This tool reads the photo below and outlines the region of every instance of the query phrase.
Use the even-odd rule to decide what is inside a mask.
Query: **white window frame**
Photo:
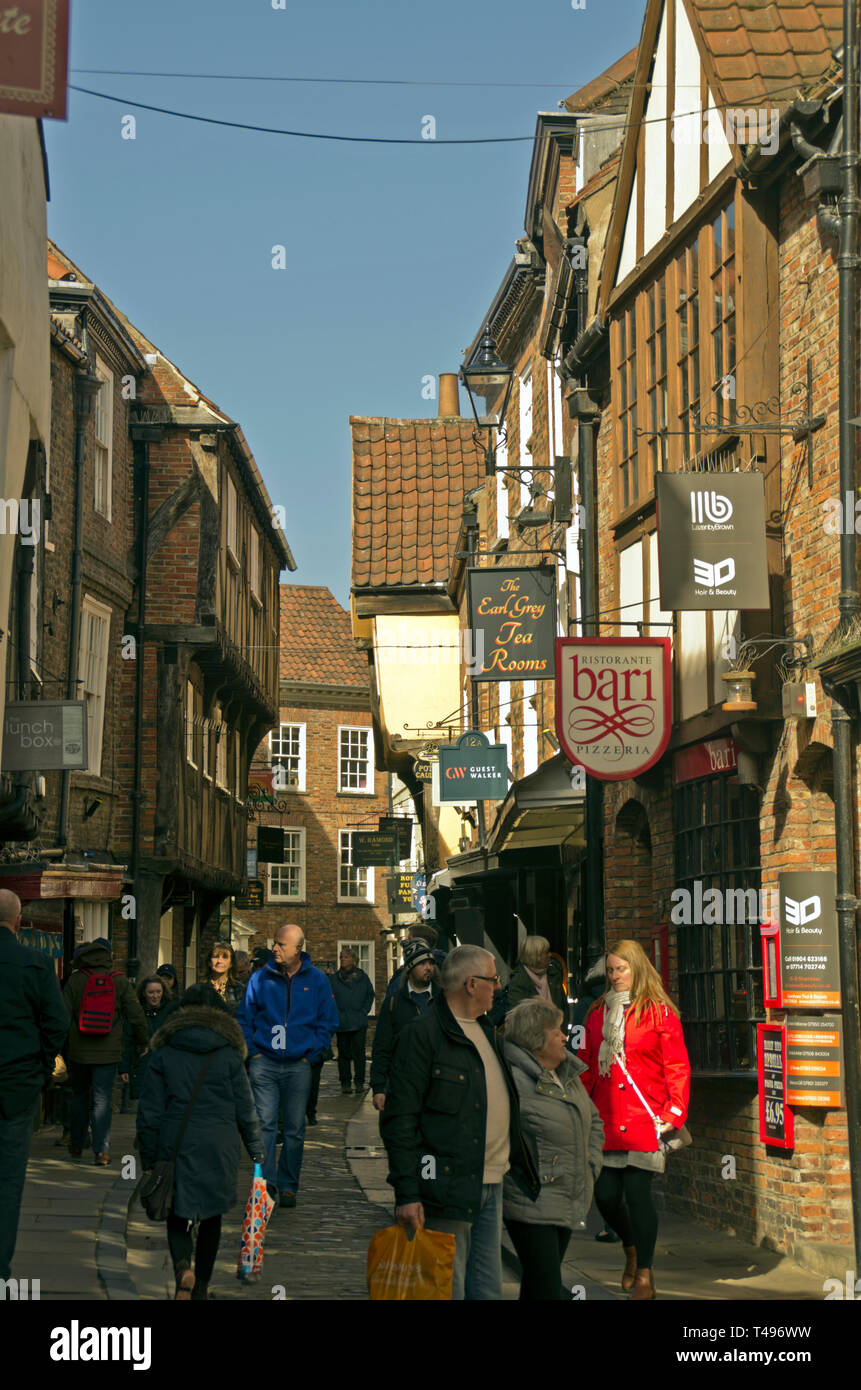
[[[225,791],[229,790],[227,779],[228,770],[227,753],[227,747],[229,735],[229,728],[224,718],[223,707],[219,704],[217,708],[216,730],[217,734],[216,751],[215,783],[218,788]]]
[[[283,760],[298,755],[298,764],[295,783],[288,781],[287,786],[279,788],[279,794],[285,790],[306,792],[306,724],[292,721],[279,722],[278,731],[271,730],[268,737],[269,747],[269,763],[271,768],[280,767],[287,767],[288,772],[292,771]],[[285,737],[284,730],[299,730],[298,754],[284,753],[280,747],[276,749],[274,745],[281,745]]]
[[[166,912],[160,915],[159,923],[158,958],[156,969],[165,964],[173,964],[173,916],[174,908],[168,908]]]
[[[234,770],[235,778],[233,791],[235,799],[239,805],[244,805],[245,798],[242,794],[244,784],[242,776],[242,742],[238,729],[234,728],[233,734],[234,748]]]
[[[186,679],[186,688],[185,718],[186,724],[186,759],[189,765],[197,769],[195,741],[196,737],[195,714],[195,688],[191,680]]]
[[[497,541],[508,540],[510,536],[509,505],[510,499],[507,474],[498,470],[496,474],[496,527]],[[504,441],[497,445],[496,461],[498,469],[505,469],[508,465],[507,443]]]
[[[351,867],[342,863],[345,849],[343,837],[349,836],[349,844],[346,848],[350,851],[353,830],[338,830],[338,863],[337,900],[339,904],[354,905],[374,905],[374,870],[371,866],[365,869],[359,867],[353,871],[357,876],[357,882],[360,882],[358,875],[366,874],[365,887],[365,896],[360,896],[356,894],[343,894],[341,881],[342,867]]]
[[[267,900],[276,903],[304,903],[306,899],[307,839],[305,828],[298,826],[285,826],[284,831],[285,835],[298,836],[298,846],[299,858],[297,863],[281,865],[275,864],[268,865],[267,888]],[[299,892],[295,894],[285,894],[276,892],[274,886],[276,871],[284,867],[298,869]],[[287,846],[285,841],[285,854],[287,851]]]
[[[201,762],[202,777],[211,782],[212,778],[210,767],[210,746],[211,722],[203,711],[203,705],[201,700],[201,717],[200,721],[202,745]]]
[[[96,396],[94,404],[94,509],[108,521],[112,521],[112,466],[114,374],[106,362],[97,353],[95,365],[95,374],[103,383]],[[104,506],[100,505],[100,490],[104,490]]]
[[[184,987],[187,988],[197,982],[198,974],[199,917],[196,913],[193,927],[185,953],[185,966]]]
[[[226,476],[225,499],[226,523],[226,540],[228,553],[235,565],[239,565],[238,549],[239,549],[237,516],[237,491],[231,475],[227,472]]]
[[[537,465],[534,454],[527,451],[526,446],[533,433],[533,377],[531,364],[520,377],[519,402],[519,463],[522,468],[533,468]],[[520,508],[528,506],[531,499],[530,486],[520,474]]]
[[[528,776],[537,771],[540,761],[540,738],[538,708],[539,695],[537,681],[523,681],[523,776]],[[532,707],[530,700],[536,700],[536,708]]]
[[[85,701],[88,730],[88,772],[101,776],[107,681],[110,659],[111,628],[113,613],[112,609],[86,594],[82,602],[79,654],[79,698]],[[88,645],[89,617],[104,624],[101,654],[102,669],[100,690],[88,689]],[[95,709],[91,718],[90,698],[95,701]]]
[[[338,939],[337,950],[337,964],[336,968],[340,968],[340,957],[342,950],[348,949],[354,952],[357,966],[366,973],[371,982],[375,987],[375,942],[354,939]],[[376,997],[370,1009],[370,1016],[376,1016]]]
[[[373,796],[375,792],[374,783],[374,753],[372,735],[372,729],[368,726],[338,726],[338,793],[352,795],[368,795]],[[342,749],[342,740],[344,735],[351,735],[356,733],[364,735],[366,740],[365,777],[367,785],[363,787],[344,786],[344,763],[345,759]],[[359,760],[347,757],[347,761],[356,762]]]
[[[255,526],[251,523],[249,529],[249,540],[248,561],[249,583],[252,596],[262,607],[261,582],[261,567],[262,549],[261,538]]]

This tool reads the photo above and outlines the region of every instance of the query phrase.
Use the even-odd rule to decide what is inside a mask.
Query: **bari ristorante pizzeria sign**
[[[514,679],[546,680],[554,677],[554,644],[556,636],[556,596],[554,571],[547,567],[526,569],[469,569],[468,574],[468,609],[475,653],[475,679],[504,681]]]
[[[599,780],[621,780],[639,775],[658,762],[669,742],[672,718],[670,642],[669,638],[558,638],[556,644],[556,733],[563,751],[571,762]]]

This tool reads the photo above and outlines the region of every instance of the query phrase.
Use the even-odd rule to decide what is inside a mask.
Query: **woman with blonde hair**
[[[588,1069],[581,1078],[601,1117],[605,1133],[603,1166],[595,1188],[595,1202],[602,1217],[621,1236],[627,1259],[621,1282],[634,1300],[651,1300],[656,1296],[652,1266],[658,1223],[651,1190],[653,1176],[664,1171],[665,1161],[653,1114],[664,1136],[684,1126],[689,1106],[690,1066],[677,1009],[639,943],[632,940],[622,940],[607,953],[607,992],[591,1009],[585,1024],[585,1040],[579,1054]]]
[[[567,1021],[569,1012],[568,1001],[563,979],[562,967],[552,955],[549,940],[542,936],[527,936],[519,952],[518,964],[511,974],[507,994],[507,1009],[511,1010],[525,1000],[538,999],[545,1003],[554,1005],[562,1011],[564,1020]]]

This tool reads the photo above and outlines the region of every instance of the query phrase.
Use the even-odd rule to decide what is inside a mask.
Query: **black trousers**
[[[194,1263],[195,1278],[198,1284],[209,1284],[215,1264],[220,1241],[222,1217],[218,1215],[199,1221]],[[175,1269],[181,1264],[191,1264],[193,1237],[193,1222],[177,1217],[172,1211],[167,1217],[167,1235],[170,1252]]]
[[[306,1116],[309,1118],[316,1118],[317,1104],[318,1106],[321,1076],[323,1065],[323,1060],[319,1062],[311,1065],[311,1088],[306,1108]]]
[[[10,1279],[12,1259],[16,1243],[22,1198],[38,1097],[38,1092],[29,1104],[11,1119],[0,1119],[0,1280]]]
[[[505,1224],[521,1264],[521,1284],[519,1297],[520,1301],[570,1301],[570,1294],[562,1285],[561,1266],[571,1235],[571,1230],[565,1227],[506,1220]]]
[[[353,1031],[337,1031],[339,1080],[342,1087],[349,1087],[351,1083],[351,1061],[355,1074],[355,1086],[359,1088],[364,1086],[366,1061],[365,1056],[365,1044],[367,1028]]]
[[[625,1247],[636,1246],[638,1268],[651,1269],[657,1239],[658,1219],[652,1196],[653,1172],[629,1166],[622,1168],[603,1167],[595,1186],[594,1199],[603,1219],[618,1233]]]

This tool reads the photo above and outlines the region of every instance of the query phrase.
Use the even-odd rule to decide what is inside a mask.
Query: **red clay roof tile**
[[[344,685],[368,689],[367,657],[353,645],[350,617],[326,587],[282,584],[280,588],[281,637],[280,642],[280,677],[285,680],[295,680],[324,685]]]

